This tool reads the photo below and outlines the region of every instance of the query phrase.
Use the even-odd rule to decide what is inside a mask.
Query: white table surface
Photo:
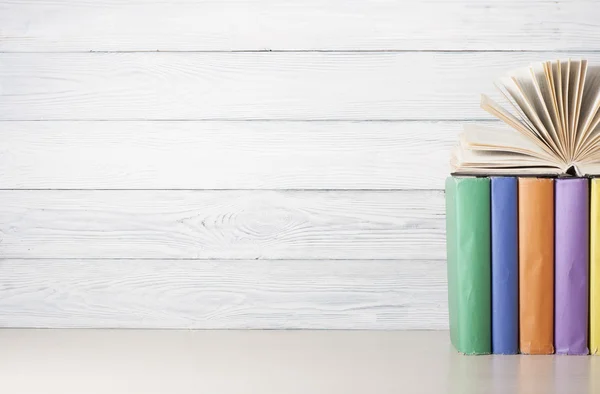
[[[600,357],[586,356],[460,356],[451,349],[447,331],[184,331],[116,330],[30,330],[0,329],[0,393],[129,393],[278,393],[328,393],[374,393],[545,393],[600,393]]]

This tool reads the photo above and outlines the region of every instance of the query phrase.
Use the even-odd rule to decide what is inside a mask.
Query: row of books
[[[448,274],[448,290],[451,342],[459,352],[467,354],[580,354],[598,353],[600,348],[600,178],[491,177],[450,176],[446,182],[446,206]]]

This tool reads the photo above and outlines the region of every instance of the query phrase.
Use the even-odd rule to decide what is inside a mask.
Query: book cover
[[[542,178],[518,178],[519,259],[519,320],[520,340],[519,345],[521,353],[528,354],[552,354],[554,350],[554,243],[554,179]]]
[[[492,353],[499,354],[518,354],[518,313],[519,309],[518,290],[518,232],[517,177],[491,177],[491,242],[492,252],[491,256],[492,276]]]
[[[590,206],[590,350],[591,354],[600,354],[600,179],[594,177],[591,181]]]
[[[491,273],[490,180],[486,178],[464,177],[448,177],[446,183],[446,225],[447,247],[448,291],[451,342],[459,352],[467,354],[491,354]]]
[[[588,271],[589,241],[589,216],[588,179],[582,178],[564,178],[555,180],[555,338],[554,342],[557,354],[572,354],[579,355],[588,354],[588,291],[589,275]]]

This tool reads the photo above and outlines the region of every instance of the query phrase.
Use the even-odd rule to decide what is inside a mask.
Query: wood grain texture
[[[445,259],[443,192],[439,191],[146,191],[35,191],[0,190],[0,255],[6,258],[161,258],[237,259]]]
[[[600,38],[597,33],[600,23],[597,18],[597,5],[591,1],[525,1],[485,0],[422,1],[334,0],[286,0],[168,1],[158,0],[124,1],[104,0],[38,0],[32,1],[3,1],[0,5],[0,51],[94,51],[293,50],[374,50],[385,49],[408,50],[579,50],[600,49]]]
[[[0,54],[0,120],[159,119],[295,119],[303,120],[330,119],[352,120],[403,119],[435,120],[446,119],[491,119],[490,115],[479,108],[480,92],[494,92],[493,82],[508,70],[537,61],[577,55],[561,53],[452,53],[397,53],[122,53]],[[600,52],[585,55],[592,62],[600,61]]]
[[[291,328],[344,329],[447,329],[446,282],[445,261],[257,261],[133,260],[14,260],[0,260],[0,327],[192,328],[285,329]]]
[[[235,122],[170,121],[130,122],[117,121],[95,122],[91,121],[17,122],[2,122],[0,130],[0,188],[7,189],[315,189],[441,189],[449,170],[449,151],[457,142],[457,134],[462,128],[462,122]]]

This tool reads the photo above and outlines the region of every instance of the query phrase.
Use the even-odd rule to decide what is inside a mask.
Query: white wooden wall
[[[600,6],[596,1],[418,0],[1,0],[0,13],[0,326],[42,327],[294,328],[446,329],[447,325],[443,193],[449,150],[462,123],[493,121],[478,107],[480,91],[491,91],[493,79],[508,69],[538,60],[583,56],[600,64]]]

